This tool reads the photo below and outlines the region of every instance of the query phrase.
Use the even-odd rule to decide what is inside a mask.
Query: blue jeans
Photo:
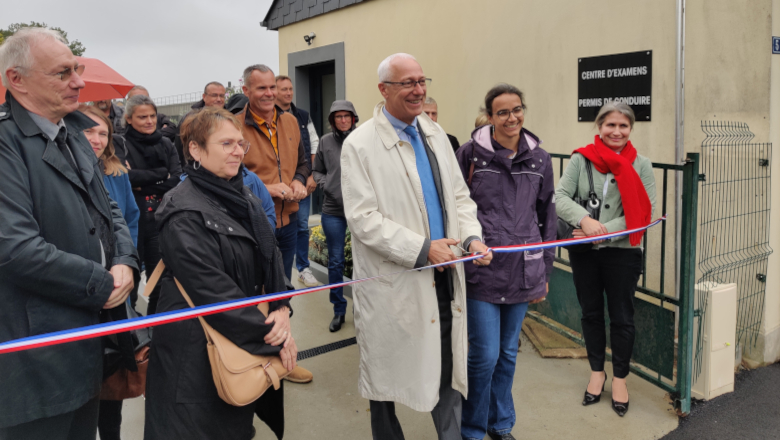
[[[299,273],[310,266],[308,255],[310,232],[308,223],[309,219],[311,204],[311,196],[308,196],[299,202],[298,221],[297,238],[295,254],[296,266]]]
[[[477,300],[467,299],[467,309],[469,349],[468,356],[468,400],[463,401],[461,434],[463,439],[483,439],[488,431],[499,435],[510,433],[515,423],[515,414],[512,393],[513,378],[515,370],[521,326],[528,308],[528,303],[499,305]]]
[[[290,214],[290,223],[287,225],[276,229],[275,233],[277,244],[282,255],[282,258],[285,274],[289,280],[291,277],[293,260],[295,255],[298,229],[297,213]]]
[[[346,236],[347,222],[344,217],[322,214],[321,219],[322,228],[325,235],[328,253],[328,283],[331,284],[343,282],[345,262],[345,240]],[[330,289],[330,300],[334,307],[334,315],[341,316],[346,314],[347,301],[344,298],[343,291],[343,287]]]

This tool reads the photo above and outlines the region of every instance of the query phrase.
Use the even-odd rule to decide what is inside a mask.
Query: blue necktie
[[[409,125],[403,130],[410,138],[415,154],[417,171],[420,178],[428,217],[430,236],[431,241],[445,238],[443,214],[438,192],[435,183],[429,159],[418,132],[413,126]]]

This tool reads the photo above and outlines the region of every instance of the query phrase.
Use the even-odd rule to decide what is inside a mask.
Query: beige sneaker
[[[314,276],[309,267],[305,269],[299,273],[298,279],[302,283],[307,287],[314,287],[319,285],[318,280]]]
[[[303,384],[311,382],[313,379],[313,374],[308,370],[298,365],[292,370],[288,376],[284,378],[284,379],[294,383],[298,383]]]

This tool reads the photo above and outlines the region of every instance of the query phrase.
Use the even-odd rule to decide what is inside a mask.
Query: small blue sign
[[[775,54],[780,54],[780,37],[774,36],[772,38],[772,53]]]

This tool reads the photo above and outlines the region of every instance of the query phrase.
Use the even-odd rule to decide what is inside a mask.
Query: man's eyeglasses
[[[221,145],[223,149],[226,154],[232,154],[235,150],[237,145],[243,154],[247,153],[250,147],[250,142],[245,140],[240,141],[231,141],[217,142],[217,144]]]
[[[54,76],[59,76],[60,81],[68,81],[74,72],[80,76],[84,73],[85,69],[85,65],[76,64],[73,68],[69,67],[59,72],[55,73],[49,73],[43,72],[44,74]]]
[[[385,81],[382,83],[389,84],[399,85],[402,89],[409,89],[413,88],[418,84],[423,88],[425,88],[431,84],[432,80],[431,78],[426,78],[418,80],[409,80],[401,82],[397,82]]]
[[[498,119],[504,121],[508,119],[510,112],[518,119],[523,116],[525,110],[525,106],[518,106],[511,110],[500,110],[495,113]]]
[[[218,93],[213,93],[209,94],[206,94],[207,97],[214,99],[223,99],[226,97],[222,94]]]

